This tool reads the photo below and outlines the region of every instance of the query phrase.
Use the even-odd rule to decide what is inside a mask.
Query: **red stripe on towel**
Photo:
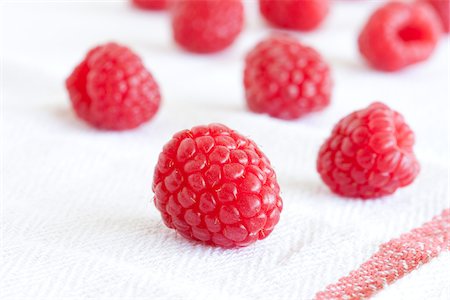
[[[316,294],[316,300],[345,299],[363,299],[371,296],[382,288],[422,265],[428,262],[442,251],[450,249],[450,209],[445,209],[440,216],[433,217],[433,220],[399,237],[381,245],[379,251],[357,269],[353,271],[347,276],[340,279],[337,283],[327,286],[325,290]]]

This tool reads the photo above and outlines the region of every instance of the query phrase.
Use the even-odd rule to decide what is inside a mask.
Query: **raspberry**
[[[382,103],[373,103],[369,107],[352,113],[344,118],[335,126],[331,135],[321,147],[317,162],[317,169],[323,180],[334,193],[349,197],[359,197],[365,199],[380,197],[394,193],[399,188],[409,185],[416,177],[420,168],[413,152],[414,134],[406,123],[401,115]]]
[[[156,10],[162,10],[166,8],[166,0],[132,0],[133,4],[138,7],[143,9]]]
[[[129,49],[115,43],[110,43],[96,47],[87,53],[85,58],[75,69],[65,82],[74,110],[79,117],[95,127],[102,129],[121,130],[134,128],[151,119],[158,110],[160,102],[160,94],[158,86],[149,72],[145,69],[140,58]]]
[[[448,34],[450,30],[450,1],[448,0],[424,0],[422,1],[427,2],[432,6],[439,16],[444,30]]]
[[[203,53],[208,53],[220,51],[232,44],[242,29],[244,17],[243,10],[243,6],[241,0],[201,0],[191,1],[177,0],[172,3],[171,8],[173,36],[176,42],[187,50],[192,52]]]
[[[395,71],[415,63],[426,60],[432,53],[437,43],[441,33],[440,25],[435,13],[429,6],[421,3],[410,3],[390,2],[378,9],[370,18],[360,34],[358,41],[359,45],[359,49],[362,54],[374,68],[386,71]]]
[[[267,39],[261,42],[247,55],[244,76],[244,83],[247,103],[250,110],[259,113],[266,113],[271,116],[283,119],[296,119],[307,113],[320,110],[329,105],[332,83],[329,67],[322,59],[318,52],[311,48],[303,45],[293,38],[285,35],[279,35]]]
[[[278,27],[305,31],[314,29],[322,22],[328,13],[330,4],[330,0],[309,0],[305,1],[293,0],[286,0],[282,1],[278,0],[259,0],[261,14],[272,24]]]
[[[253,141],[220,124],[213,124],[206,126],[199,126],[177,133],[164,147],[155,169],[153,187],[155,204],[167,226],[174,229],[186,238],[225,248],[246,246],[269,235],[277,224],[282,207],[282,201],[279,195],[279,188],[275,173],[266,157]]]

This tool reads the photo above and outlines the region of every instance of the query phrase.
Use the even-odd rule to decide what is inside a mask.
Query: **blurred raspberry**
[[[200,241],[216,246],[227,247],[246,246],[268,236],[278,222],[282,206],[277,179],[269,161],[253,141],[220,124],[213,124],[206,126],[199,126],[176,133],[164,147],[155,169],[153,185],[154,202],[166,225],[188,239]]]
[[[449,33],[450,29],[450,1],[448,0],[421,0],[428,3],[435,9],[435,10],[438,14],[440,18],[443,28],[446,33]]]
[[[244,74],[244,83],[247,103],[251,111],[262,113],[266,113],[274,117],[285,119],[295,119],[311,112],[321,110],[329,104],[332,84],[329,66],[314,49],[301,44],[295,39],[286,35],[279,35],[267,39],[261,42],[247,55]]]
[[[138,7],[143,9],[156,10],[162,10],[166,8],[166,0],[132,0],[133,4]]]
[[[66,84],[73,107],[78,116],[93,126],[102,129],[121,130],[134,128],[151,119],[158,110],[160,102],[160,95],[158,86],[151,75],[145,68],[140,58],[129,49],[115,43],[110,43],[96,47],[88,52],[84,60],[79,64],[68,78]]]
[[[193,1],[175,0],[171,4],[172,26],[174,38],[176,42],[187,50],[192,52],[203,53],[208,53],[220,51],[231,45],[241,31],[243,26],[244,16],[243,6],[241,0],[197,0]]]
[[[413,152],[414,134],[404,120],[402,116],[382,103],[373,103],[369,107],[352,113],[344,118],[335,126],[331,135],[321,147],[317,162],[317,169],[323,180],[333,192],[348,197],[357,197],[365,199],[380,197],[394,193],[399,188],[411,184],[419,172],[420,167]]]
[[[409,65],[428,59],[436,46],[441,33],[441,26],[435,12],[429,6],[422,3],[411,3],[391,2],[386,4],[374,12],[361,32],[358,40],[360,52],[374,68],[386,71],[395,71],[403,68]]]
[[[297,30],[305,30],[305,31],[314,29],[320,25],[320,24],[325,18],[328,13],[330,4],[330,0],[309,0],[305,1],[293,0],[286,0],[282,1],[278,0],[259,0],[260,10],[262,14],[269,22],[278,27]]]

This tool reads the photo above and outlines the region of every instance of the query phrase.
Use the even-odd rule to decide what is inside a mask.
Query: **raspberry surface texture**
[[[442,24],[443,30],[447,33],[449,33],[450,29],[450,0],[421,0],[428,3],[435,9],[435,10],[439,16]]]
[[[330,5],[330,0],[309,0],[305,1],[293,0],[260,0],[259,2],[261,14],[273,25],[277,27],[289,29],[307,31],[312,30],[319,26],[325,18],[328,13]]]
[[[317,162],[317,169],[322,179],[334,193],[348,197],[356,197],[365,199],[381,197],[394,193],[398,188],[411,184],[420,170],[419,164],[413,152],[414,134],[401,115],[382,103],[377,102],[364,109],[356,111],[342,119],[334,128],[331,135],[321,147]]]
[[[93,126],[101,129],[114,130],[122,130],[134,128],[151,119],[158,110],[161,98],[158,86],[151,74],[147,71],[139,57],[126,47],[113,43],[109,43],[97,47],[88,52],[85,58],[75,69],[65,82],[73,108],[78,116]]]
[[[200,0],[192,1],[174,0],[171,4],[172,30],[175,41],[184,48],[189,51],[199,53],[210,53],[219,51],[224,49],[232,44],[242,30],[244,18],[243,6],[241,0]]]
[[[143,9],[154,10],[162,10],[166,8],[166,0],[132,0],[132,2],[135,6]]]
[[[308,113],[321,110],[329,104],[332,86],[330,68],[317,51],[301,44],[295,38],[285,35],[277,35],[269,38],[259,43],[246,57],[244,75],[244,84],[247,103],[250,110],[259,113],[266,113],[273,117],[284,119],[296,119]]]
[[[373,68],[385,71],[395,71],[403,68],[409,65],[423,61],[429,58],[436,46],[441,34],[441,26],[435,12],[430,6],[423,3],[389,2],[374,12],[364,27],[359,36],[358,42],[360,51]]]
[[[275,173],[269,161],[253,141],[221,124],[213,124],[206,126],[199,126],[176,133],[170,141],[165,145],[156,165],[153,184],[154,202],[167,226],[186,238],[225,248],[246,246],[267,237],[278,223],[282,206],[279,187]]]

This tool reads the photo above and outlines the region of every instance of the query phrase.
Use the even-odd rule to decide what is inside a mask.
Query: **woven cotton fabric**
[[[206,56],[194,55],[184,52],[172,42],[169,19],[165,13],[151,13],[134,9],[126,2],[99,1],[11,2],[1,4],[2,36],[2,192],[0,298],[7,299],[197,299],[310,299],[360,266],[376,253],[381,245],[430,221],[449,206],[449,54],[449,37],[443,38],[433,56],[426,62],[398,73],[387,74],[374,71],[367,67],[357,51],[356,38],[368,15],[381,1],[336,1],[328,18],[318,31],[306,34],[292,33],[304,43],[315,47],[331,65],[335,85],[330,106],[322,112],[312,114],[300,120],[289,122],[251,113],[245,107],[242,79],[244,54],[272,31],[259,16],[256,1],[246,1],[246,27],[234,46],[222,53]],[[190,242],[164,226],[152,200],[151,182],[158,154],[174,132],[197,125],[220,122],[253,139],[270,159],[278,177],[284,206],[279,223],[269,237],[246,248],[225,250]],[[314,166],[318,150],[336,122],[350,112],[365,107],[375,101],[381,101],[403,114],[416,136],[415,152],[421,165],[421,172],[414,183],[390,196],[372,201],[349,200],[332,194],[321,181]],[[122,42],[138,53],[161,87],[162,99],[161,109],[153,121],[133,131],[113,132],[94,130],[74,116],[64,86],[64,80],[91,47],[108,41]],[[450,255],[444,251],[432,260],[379,291],[373,299],[446,299],[448,293]]]
[[[389,284],[391,284],[439,255],[444,250],[449,250],[450,243],[450,209],[446,209],[431,221],[424,224],[424,225],[381,245],[379,250],[367,261],[362,264],[357,270],[352,271],[349,275],[339,279],[338,283],[329,285],[326,290],[317,294],[315,299],[364,299],[369,297]]]

